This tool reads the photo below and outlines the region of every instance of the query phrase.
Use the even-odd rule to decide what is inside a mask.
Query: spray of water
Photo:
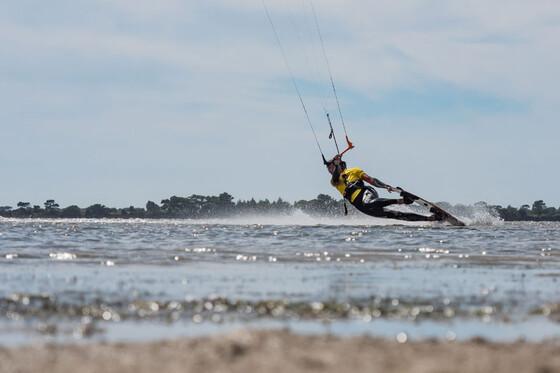
[[[245,214],[222,218],[190,219],[67,219],[40,218],[36,219],[5,218],[0,217],[0,222],[5,223],[10,222],[16,224],[31,221],[39,223],[78,223],[94,222],[103,224],[126,223],[164,224],[189,225],[221,224],[228,225],[278,225],[301,226],[312,226],[316,225],[335,226],[345,225],[352,226],[388,226],[395,225],[418,226],[441,226],[441,223],[419,222],[411,222],[371,217],[363,214],[352,208],[348,216],[339,215],[335,216],[330,215],[308,214],[298,209],[292,211],[288,213],[274,214]],[[503,221],[492,207],[483,202],[472,205],[453,205],[443,202],[437,204],[470,226],[492,226],[503,225]],[[391,209],[428,215],[430,214],[425,208],[416,205],[408,206],[395,206]]]
[[[452,205],[446,202],[438,202],[437,205],[450,213],[466,224],[468,226],[496,226],[503,225],[504,222],[495,209],[483,202],[476,203],[473,205],[464,205],[460,204],[456,205]],[[423,207],[416,205],[412,205],[408,206],[397,206],[392,208],[399,211],[416,213],[418,214],[429,215],[429,212]]]
[[[485,204],[479,203],[472,206],[461,206],[463,205],[452,206],[449,211],[457,216],[469,226],[499,226],[504,224],[504,220],[499,216],[496,210]]]

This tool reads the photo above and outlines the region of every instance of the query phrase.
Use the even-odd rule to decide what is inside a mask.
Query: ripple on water
[[[411,321],[473,318],[491,323],[495,320],[540,316],[557,321],[560,298],[557,274],[560,262],[560,224],[528,224],[520,223],[452,229],[447,228],[343,223],[297,225],[288,220],[281,224],[237,224],[233,222],[82,220],[44,221],[0,221],[0,317],[31,319],[83,318],[92,322],[115,323],[119,320],[178,320],[225,323],[229,320],[268,318],[276,320],[365,320],[394,319]],[[185,300],[186,293],[195,295],[193,300]],[[222,294],[222,298],[211,298],[208,294]]]

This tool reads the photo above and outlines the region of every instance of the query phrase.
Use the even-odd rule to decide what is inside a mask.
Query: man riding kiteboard
[[[348,146],[344,151],[340,151],[329,113],[325,106],[324,108],[330,129],[329,139],[332,139],[336,147],[337,155],[330,161],[326,160],[299,86],[296,77],[292,72],[287,56],[265,1],[263,0],[264,9],[268,20],[274,33],[276,41],[281,52],[293,85],[322,158],[332,176],[331,183],[348,201],[360,211],[368,215],[379,217],[412,221],[445,221],[456,226],[464,226],[465,224],[435,204],[399,188],[395,188],[367,175],[364,171],[358,168],[346,169],[346,163],[342,161],[342,156],[348,151],[354,147],[348,135],[335,85],[318,21],[313,5],[311,7],[316,30],[330,80],[333,96],[337,105],[338,112]],[[391,210],[386,210],[387,206],[398,204],[411,204],[413,203],[426,208],[433,214],[428,216]],[[399,192],[402,199],[386,199],[380,198],[377,192],[373,187],[364,185],[366,182],[378,188],[384,188],[391,192]]]
[[[415,196],[384,183],[379,180],[368,175],[361,168],[347,168],[340,155],[336,155],[332,160],[325,162],[328,170],[331,175],[331,183],[343,196],[347,200],[360,211],[365,214],[376,217],[413,221],[439,221],[444,218],[437,211],[433,211],[433,215],[428,216],[385,209],[385,207],[392,205],[411,204],[414,202]],[[383,188],[391,192],[401,192],[402,199],[390,199],[380,198],[376,190],[372,187],[365,184],[366,182],[377,188]]]

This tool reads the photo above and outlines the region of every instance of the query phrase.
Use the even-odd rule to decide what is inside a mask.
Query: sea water
[[[435,224],[414,224],[394,225],[395,221],[377,220],[322,219],[298,215],[281,217],[259,217],[203,221],[183,220],[42,220],[0,219],[0,344],[9,345],[42,341],[150,340],[221,332],[241,327],[262,328],[286,327],[298,332],[391,337],[405,333],[410,340],[428,338],[465,339],[477,336],[494,340],[540,340],[560,337],[560,223],[505,223],[492,219],[458,228]]]

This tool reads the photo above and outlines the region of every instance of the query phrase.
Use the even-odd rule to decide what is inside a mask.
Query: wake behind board
[[[465,226],[465,224],[455,217],[440,207],[435,204],[413,194],[406,191],[399,187],[400,188],[396,188],[401,191],[401,196],[405,197],[405,196],[411,199],[416,203],[427,208],[432,212],[441,217],[441,221],[447,222],[454,226]]]

